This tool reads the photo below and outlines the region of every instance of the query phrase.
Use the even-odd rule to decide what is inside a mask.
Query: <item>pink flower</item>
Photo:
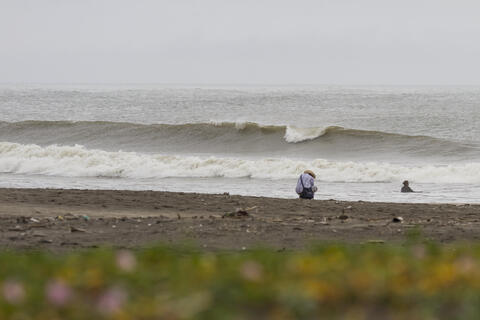
[[[98,301],[98,308],[101,313],[107,314],[111,314],[120,311],[127,299],[127,293],[120,288],[111,288],[105,292],[101,295]]]
[[[131,252],[127,250],[121,250],[117,252],[116,257],[116,263],[119,269],[124,270],[122,271],[130,272],[134,270],[136,266],[137,263],[135,255]]]
[[[462,256],[455,261],[454,265],[460,273],[466,274],[471,273],[476,270],[477,270],[477,266],[475,261],[472,257],[468,256]]]
[[[20,282],[12,280],[8,280],[3,283],[2,290],[3,296],[6,301],[11,304],[17,304],[23,301],[25,297],[25,290],[23,286]]]
[[[58,306],[62,306],[66,304],[70,300],[72,296],[72,292],[70,288],[63,281],[59,280],[53,280],[48,283],[46,287],[45,292],[47,298],[49,302],[53,304]]]
[[[253,281],[257,281],[261,280],[263,274],[263,270],[261,265],[254,261],[247,261],[242,265],[240,270],[241,274],[246,280]]]
[[[427,251],[424,245],[416,245],[411,249],[414,257],[418,259],[422,259],[426,257]]]

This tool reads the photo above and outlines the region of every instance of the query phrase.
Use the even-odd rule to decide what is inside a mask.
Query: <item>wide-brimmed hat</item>
[[[316,178],[316,176],[314,172],[310,170],[305,170],[304,173],[307,174],[311,175],[313,178]]]

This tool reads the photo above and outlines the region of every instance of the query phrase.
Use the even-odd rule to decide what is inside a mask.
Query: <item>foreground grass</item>
[[[0,319],[241,319],[308,319],[312,318],[341,319],[480,319],[480,246],[442,246],[431,244],[385,245],[321,245],[304,252],[278,252],[271,250],[259,250],[237,253],[204,253],[178,248],[158,247],[134,251],[103,249],[57,255],[35,252],[0,252]]]

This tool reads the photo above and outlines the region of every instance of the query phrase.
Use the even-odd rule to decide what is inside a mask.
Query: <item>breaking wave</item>
[[[16,143],[0,142],[0,172],[4,173],[72,177],[102,177],[139,179],[148,178],[187,177],[217,177],[267,179],[294,179],[306,168],[314,170],[321,181],[340,182],[383,182],[400,181],[407,179],[417,182],[434,183],[480,183],[480,163],[441,166],[427,165],[409,167],[380,162],[331,161],[323,159],[300,160],[281,158],[244,159],[229,157],[219,157],[179,156],[155,154],[144,154],[136,152],[110,152],[102,150],[88,149],[81,145],[69,146],[60,146],[54,145],[43,147],[32,144],[25,145]]]
[[[320,137],[328,132],[332,132],[336,130],[344,130],[343,128],[334,126],[323,128],[299,128],[294,126],[274,125],[263,125],[252,122],[223,122],[197,123],[175,124],[143,124],[101,121],[38,121],[32,120],[12,123],[6,122],[0,122],[0,129],[7,130],[13,130],[20,133],[35,132],[45,130],[51,131],[67,129],[78,135],[87,135],[86,129],[92,130],[99,132],[110,130],[123,130],[128,132],[132,130],[140,131],[144,134],[152,135],[156,133],[168,132],[177,134],[182,132],[189,133],[195,132],[201,136],[207,135],[212,132],[220,133],[233,132],[245,134],[246,133],[255,133],[268,134],[279,133],[284,135],[284,141],[292,143],[296,143],[314,139]]]
[[[144,124],[92,121],[75,122],[63,121],[23,121],[21,122],[0,122],[0,140],[24,144],[53,145],[70,145],[79,144],[91,148],[113,151],[123,150],[147,153],[180,154],[201,154],[220,155],[237,154],[262,156],[343,159],[359,160],[376,159],[383,153],[386,160],[397,156],[420,157],[445,157],[471,159],[478,156],[480,152],[478,147],[426,136],[413,136],[375,131],[357,130],[335,126],[304,128],[281,125],[263,125],[252,122],[222,122],[175,124]]]

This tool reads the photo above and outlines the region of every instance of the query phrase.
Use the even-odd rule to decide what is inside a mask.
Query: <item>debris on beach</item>
[[[250,211],[257,208],[257,206],[253,206],[255,207],[245,208],[238,208],[233,212],[225,213],[222,217],[222,218],[229,217],[247,217],[252,215],[248,212]]]
[[[64,219],[69,220],[77,220],[78,218],[77,216],[71,213],[66,213],[63,217]]]
[[[229,217],[242,217],[249,216],[249,213],[245,210],[238,208],[233,212],[225,213],[222,217],[222,218]]]
[[[33,237],[46,237],[46,234],[39,232],[35,232],[31,234]]]
[[[327,223],[327,218],[325,217],[323,217],[322,221],[320,221],[317,223],[324,225],[329,225],[328,221]]]
[[[352,206],[349,206],[342,208],[342,215],[344,215],[346,211],[353,211],[353,207]]]
[[[73,232],[88,232],[84,229],[83,229],[75,227],[71,226],[73,227],[70,227],[70,231]]]
[[[18,217],[16,220],[17,223],[28,223],[28,221],[26,217],[22,216],[23,217]]]
[[[392,220],[392,222],[397,223],[402,223],[404,219],[402,217],[398,216],[399,217],[394,217]]]

